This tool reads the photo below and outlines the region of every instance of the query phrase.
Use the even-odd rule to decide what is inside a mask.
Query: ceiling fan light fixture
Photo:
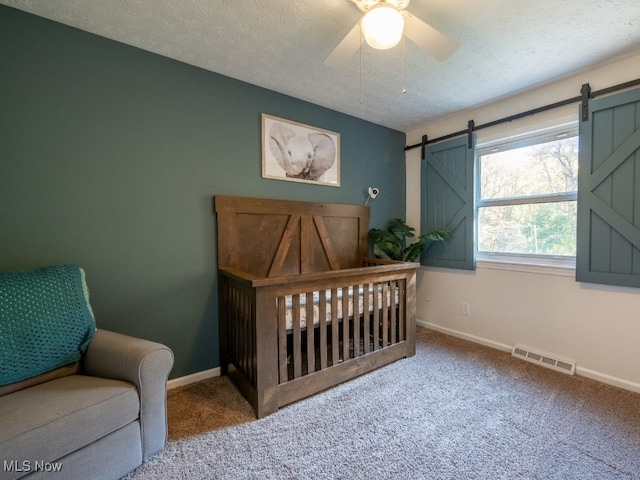
[[[391,48],[398,44],[402,37],[404,26],[404,20],[399,10],[395,7],[385,2],[382,2],[373,6],[365,15],[362,20],[361,25],[362,31],[366,42],[373,48],[382,50]]]

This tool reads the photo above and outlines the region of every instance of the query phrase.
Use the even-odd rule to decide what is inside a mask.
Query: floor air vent
[[[515,345],[512,352],[512,356],[565,373],[573,375],[575,372],[575,362],[570,360],[560,359],[546,353],[538,352],[534,351],[530,348],[519,345]]]

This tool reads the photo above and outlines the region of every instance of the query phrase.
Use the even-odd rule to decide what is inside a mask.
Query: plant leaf
[[[404,254],[404,260],[410,262],[415,262],[420,255],[424,249],[426,241],[420,240],[408,246]]]
[[[452,232],[448,230],[436,230],[438,231],[429,232],[420,236],[420,238],[426,241],[434,241],[438,242],[443,241],[451,237]]]
[[[415,236],[414,233],[415,229],[409,226],[405,223],[403,219],[398,218],[390,220],[387,224],[387,230],[393,233],[402,243],[404,246],[405,238],[411,238]]]

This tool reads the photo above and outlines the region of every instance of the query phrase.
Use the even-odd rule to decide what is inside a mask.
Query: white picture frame
[[[315,127],[263,113],[261,117],[262,123],[262,178],[340,187],[340,137],[338,133]]]

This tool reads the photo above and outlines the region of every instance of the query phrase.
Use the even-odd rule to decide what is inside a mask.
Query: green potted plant
[[[407,225],[404,220],[397,218],[389,221],[384,229],[371,228],[369,232],[369,240],[372,246],[374,256],[378,258],[411,262],[415,262],[425,249],[430,248],[434,242],[441,242],[451,237],[451,232],[447,230],[439,230],[423,234],[417,237],[417,241],[407,244],[407,239],[415,238],[415,229]]]

